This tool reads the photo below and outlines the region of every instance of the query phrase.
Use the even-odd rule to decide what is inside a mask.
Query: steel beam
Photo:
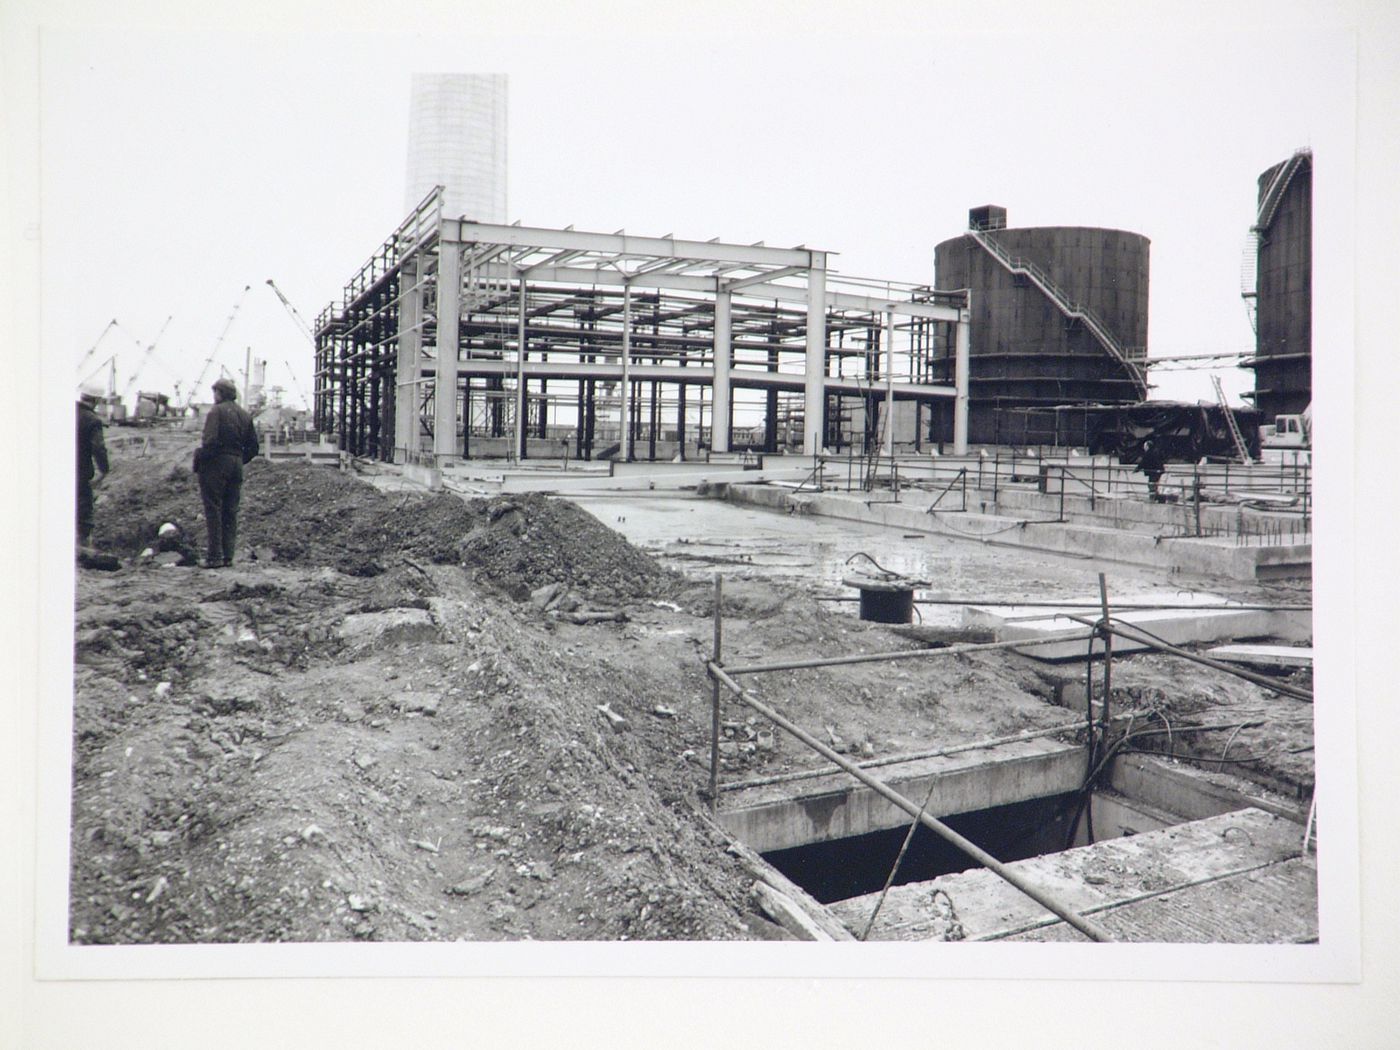
[[[546,362],[528,361],[524,373],[528,379],[620,381],[623,374],[620,363],[551,360]],[[706,366],[655,365],[629,361],[628,378],[633,381],[702,385],[714,383],[714,369]],[[800,373],[730,366],[730,388],[799,392],[807,389],[806,376]],[[517,363],[512,360],[469,358],[459,362],[458,375],[472,377],[513,376],[517,375]],[[950,399],[956,396],[955,387],[933,384],[902,384],[895,387],[895,401],[917,399],[921,400]],[[857,378],[823,377],[826,393],[863,397],[869,393],[869,384]]]
[[[806,272],[806,268],[799,266],[790,266],[774,271],[770,271],[732,280],[724,283],[720,286],[722,291],[731,293],[755,284],[764,284],[784,277]]]
[[[540,265],[529,269],[534,282],[589,287],[620,287],[630,282],[647,288],[714,294],[716,280],[711,276],[656,272],[641,274],[634,279],[619,271],[581,267]],[[834,309],[880,314],[892,304],[899,315],[956,323],[962,312],[962,308],[842,289],[827,287],[826,298],[828,306]],[[807,288],[772,283],[772,275],[764,275],[763,282],[744,285],[743,296],[806,305]],[[511,279],[516,271],[508,265],[489,262],[477,271],[488,277]]]
[[[744,245],[635,236],[623,233],[609,234],[519,226],[490,224],[458,219],[443,219],[444,239],[554,250],[575,249],[605,255],[662,258],[701,262],[750,264],[762,266],[806,266],[816,256],[826,254],[805,249],[786,249],[755,245]]]

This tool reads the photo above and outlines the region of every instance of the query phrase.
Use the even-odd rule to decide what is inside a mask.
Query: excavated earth
[[[237,565],[218,571],[186,566],[154,547],[159,526],[172,522],[197,544],[203,527],[186,436],[166,435],[135,450],[114,450],[114,472],[100,487],[94,544],[120,560],[115,572],[79,568],[76,587],[70,939],[93,944],[371,940],[753,939],[789,936],[759,912],[748,873],[707,813],[710,689],[703,668],[713,637],[713,583],[671,572],[570,502],[532,495],[465,501],[453,495],[382,491],[349,473],[299,462],[254,461],[246,471]],[[755,682],[762,699],[855,757],[879,757],[1065,723],[1066,675],[1005,652],[792,672]],[[1234,767],[1311,788],[1311,707],[1194,666],[1142,655],[1114,665],[1114,708],[1180,725],[1261,720],[1231,740]],[[825,606],[799,587],[753,578],[725,583],[725,649],[734,659],[883,651],[928,644]],[[736,778],[814,767],[823,760],[730,705],[725,712],[723,775]]]

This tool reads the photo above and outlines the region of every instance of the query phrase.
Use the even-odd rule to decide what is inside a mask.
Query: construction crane
[[[310,327],[300,313],[275,283],[273,279],[269,278],[265,282],[274,292],[288,314],[311,346],[314,354],[316,347],[315,338]],[[284,357],[284,364],[295,388],[306,409],[310,411],[310,404],[288,360]]]
[[[192,385],[187,399],[183,408],[188,409],[193,405],[196,393],[202,388],[203,381],[221,346],[251,286],[246,285],[235,304],[228,318],[200,372],[198,377]]]
[[[288,313],[307,339],[314,345],[314,337],[310,328],[300,313],[275,283],[273,279],[269,278],[265,282],[274,292]]]
[[[140,375],[149,362],[156,347],[173,317],[171,314],[163,324],[156,337],[145,349],[145,353],[132,373],[122,393],[122,401],[127,400],[133,390]]]
[[[107,393],[104,400],[110,401],[115,399],[116,355],[114,353],[81,378],[79,384],[81,386],[96,378],[99,373],[105,370],[108,372],[107,385]]]
[[[97,339],[85,353],[78,363],[75,370],[77,373],[81,374],[84,368],[88,365],[102,341],[113,327],[117,325],[116,319],[112,319],[103,330]]]

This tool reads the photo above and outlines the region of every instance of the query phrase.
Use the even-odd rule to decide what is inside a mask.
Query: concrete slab
[[[882,766],[872,773],[914,802],[921,802],[933,789],[928,811],[936,818],[1075,791],[1082,785],[1086,761],[1082,747],[1039,738],[991,748]],[[724,794],[716,820],[733,835],[759,853],[840,839],[910,824],[907,813],[843,772],[810,780],[750,788]]]
[[[778,487],[719,482],[701,488],[701,494],[781,511],[952,537],[962,541],[1034,550],[1094,562],[1117,562],[1158,568],[1175,573],[1249,580],[1311,575],[1311,543],[1247,546],[1222,538],[1178,538],[1106,525],[1098,527],[1054,520],[1055,511],[1045,511],[1032,518],[1008,516],[989,503],[970,497],[967,514],[929,508],[933,495],[913,490],[903,492],[897,504],[887,494],[881,500],[863,498],[867,494],[835,492],[794,492]]]
[[[1244,644],[1236,644],[1215,647],[1207,651],[1207,655],[1222,660],[1254,667],[1271,668],[1311,668],[1313,663],[1313,651],[1311,647]]]
[[[501,489],[502,493],[533,492],[559,493],[582,492],[641,492],[690,488],[735,480],[741,477],[746,484],[769,481],[788,481],[797,484],[810,474],[811,468],[792,467],[772,469],[750,470],[736,464],[683,464],[676,467],[643,473],[619,472],[611,476],[587,472],[576,472],[548,474],[509,474],[502,477]]]
[[[1306,941],[1317,936],[1315,860],[1300,856],[1303,830],[1293,822],[1252,807],[1185,824],[1017,862],[1010,867],[1076,911],[1089,916],[1125,940],[1241,943]],[[920,940],[947,930],[946,905],[936,906],[935,895],[950,901],[965,940],[1083,939],[1059,919],[987,869],[975,869],[925,882],[892,887],[869,939]],[[828,906],[850,929],[862,931],[879,897],[871,894]]]
[[[1201,605],[1202,609],[1126,609],[1113,618],[1143,629],[1176,646],[1234,638],[1278,635],[1285,627],[1284,618],[1307,616],[1303,614],[1276,613],[1256,610],[1209,608],[1205,606],[1223,606],[1226,600],[1210,593],[1187,593],[1171,604]],[[1000,642],[1021,639],[1040,641],[1084,632],[1085,626],[1069,616],[1096,618],[1094,598],[1086,596],[1084,606],[1053,609],[1007,605],[967,606],[964,615],[964,626],[990,629]],[[1044,644],[1017,651],[1048,662],[1085,659],[1087,647],[1083,640],[1058,644]],[[1123,605],[1143,605],[1161,599],[1149,594],[1114,596]],[[1143,650],[1149,647],[1115,636],[1114,654]]]
[[[1205,943],[1260,944],[1315,943],[1318,937],[1316,910],[1316,863],[1313,857],[1300,857],[1186,887],[1159,896],[1114,907],[1095,917],[1117,940],[1132,943]],[[1015,942],[1047,942],[1081,940],[1079,934],[1061,922],[1003,938]]]

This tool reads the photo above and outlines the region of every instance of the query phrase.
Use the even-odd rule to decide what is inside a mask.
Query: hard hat
[[[85,401],[99,401],[104,395],[104,391],[102,387],[96,384],[88,383],[81,385],[79,393],[81,399]]]

